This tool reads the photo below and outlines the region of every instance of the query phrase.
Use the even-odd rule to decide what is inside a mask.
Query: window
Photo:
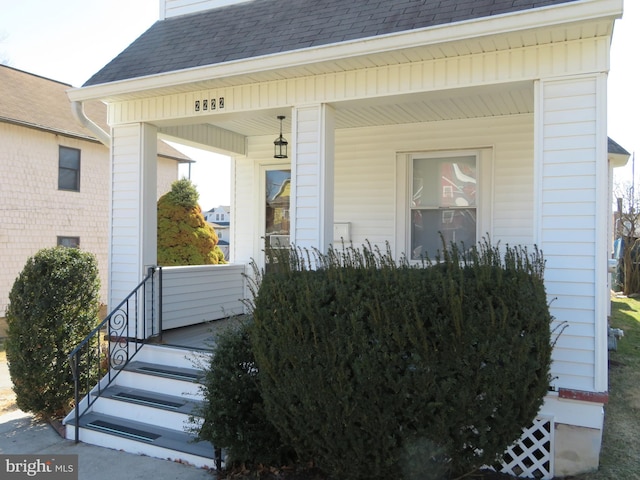
[[[477,216],[477,158],[475,154],[441,155],[443,156],[410,155],[409,168],[411,190],[409,202],[410,228],[410,256],[412,260],[418,260],[427,255],[432,259],[442,247],[441,234],[447,245],[451,242],[468,247],[476,244]]]
[[[80,150],[66,147],[59,146],[59,167],[58,188],[59,190],[80,191]]]
[[[80,241],[80,237],[72,237],[58,236],[57,239],[57,245],[60,246],[72,248],[79,248]]]
[[[271,247],[280,248],[288,248],[290,239],[290,219],[289,215],[290,201],[290,195],[291,171],[287,169],[278,170],[274,169],[265,171],[265,238],[267,242]]]

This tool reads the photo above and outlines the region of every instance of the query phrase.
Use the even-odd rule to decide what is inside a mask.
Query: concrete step
[[[132,361],[122,370],[121,370],[115,381],[116,385],[150,391],[154,391],[169,395],[178,396],[184,396],[196,400],[202,400],[202,395],[199,382],[203,377],[204,374],[202,370],[192,368],[180,367],[164,364],[158,364],[139,361]]]
[[[80,420],[80,441],[108,448],[122,450],[136,454],[141,454],[190,464],[198,467],[215,468],[215,461],[214,448],[209,442],[195,441],[195,436],[186,432],[175,430],[137,421],[127,420],[118,417],[92,412],[84,415]],[[67,438],[73,438],[74,419],[66,424]]]
[[[198,369],[202,369],[207,364],[211,354],[211,351],[205,351],[189,349],[153,344],[145,344],[133,359],[136,361],[155,364],[165,364],[183,368]]]
[[[168,395],[154,391],[144,390],[117,385],[113,385],[104,391],[93,407],[93,412],[119,417],[125,419],[160,425],[164,427],[179,430],[190,424],[189,417],[198,415],[203,402],[199,400],[185,396]]]

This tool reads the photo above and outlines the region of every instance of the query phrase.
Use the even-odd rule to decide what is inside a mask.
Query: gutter
[[[71,101],[71,109],[74,116],[81,124],[92,132],[101,143],[110,148],[111,144],[111,136],[95,123],[86,116],[83,106],[83,102],[79,101]]]

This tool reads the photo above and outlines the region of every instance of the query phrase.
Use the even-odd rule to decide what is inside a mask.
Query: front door
[[[291,170],[286,167],[279,168],[274,167],[265,170],[264,181],[264,190],[265,194],[264,199],[264,229],[265,247],[278,248],[288,248],[290,244],[290,206],[291,184]],[[265,259],[265,270],[269,271],[269,265]]]

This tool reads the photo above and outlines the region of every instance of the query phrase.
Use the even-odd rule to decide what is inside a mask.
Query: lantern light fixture
[[[280,115],[276,117],[280,120],[280,134],[278,138],[274,142],[274,158],[281,159],[288,158],[287,151],[288,141],[282,136],[282,121],[287,117]]]

